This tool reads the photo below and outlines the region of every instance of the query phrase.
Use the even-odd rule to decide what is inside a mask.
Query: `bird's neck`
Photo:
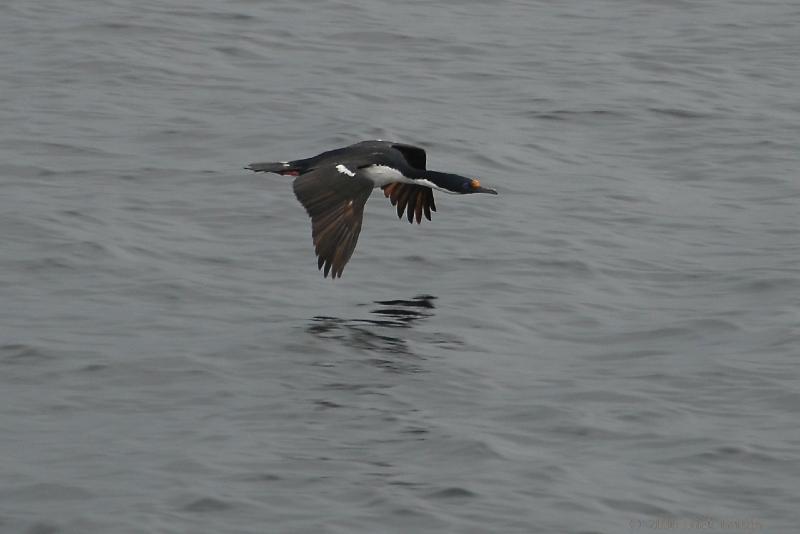
[[[434,185],[434,188],[448,193],[453,193],[459,190],[459,188],[464,180],[464,178],[457,175],[435,171],[427,170],[419,171],[419,176],[412,176],[413,179],[424,180]]]

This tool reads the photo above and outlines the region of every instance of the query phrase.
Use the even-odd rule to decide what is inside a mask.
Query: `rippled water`
[[[616,0],[591,2],[188,1],[10,0],[0,10],[0,531],[37,533],[142,532],[555,532],[695,531],[703,519],[718,532],[796,532],[799,486],[800,188],[798,182],[800,7],[794,2]],[[377,193],[369,203],[359,245],[341,280],[324,280],[316,270],[307,219],[286,178],[249,174],[241,168],[250,161],[297,158],[372,137],[424,145],[431,168],[479,177],[501,195],[438,196],[434,222],[411,226]]]

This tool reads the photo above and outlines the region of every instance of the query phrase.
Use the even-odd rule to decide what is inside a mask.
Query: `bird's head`
[[[480,180],[473,178],[469,178],[455,174],[447,173],[442,173],[434,171],[427,171],[425,178],[432,182],[438,187],[453,193],[461,194],[484,193],[497,195],[497,191],[482,186]]]

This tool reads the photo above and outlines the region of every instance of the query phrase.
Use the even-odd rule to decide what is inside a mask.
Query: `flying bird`
[[[482,186],[480,181],[455,174],[426,170],[426,150],[413,145],[377,140],[360,142],[346,147],[328,151],[310,158],[290,161],[254,163],[244,168],[257,172],[269,172],[295,177],[293,187],[296,197],[305,208],[312,221],[312,237],[318,259],[318,268],[334,279],[341,276],[344,268],[352,255],[361,229],[364,206],[373,189],[380,187],[396,208],[400,219],[405,214],[410,223],[420,223],[423,215],[431,221],[431,211],[436,211],[433,194],[433,189],[454,194],[488,193],[496,195],[497,191]]]

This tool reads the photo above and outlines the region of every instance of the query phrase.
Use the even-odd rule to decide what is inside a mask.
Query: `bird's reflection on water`
[[[436,296],[420,295],[411,299],[375,301],[377,307],[370,311],[372,317],[364,318],[342,318],[326,316],[318,316],[313,318],[307,332],[328,340],[335,340],[352,349],[418,358],[410,347],[407,339],[399,334],[398,329],[411,329],[416,324],[434,315]],[[402,372],[413,371],[416,366],[394,360],[373,358],[373,363],[385,368]]]

